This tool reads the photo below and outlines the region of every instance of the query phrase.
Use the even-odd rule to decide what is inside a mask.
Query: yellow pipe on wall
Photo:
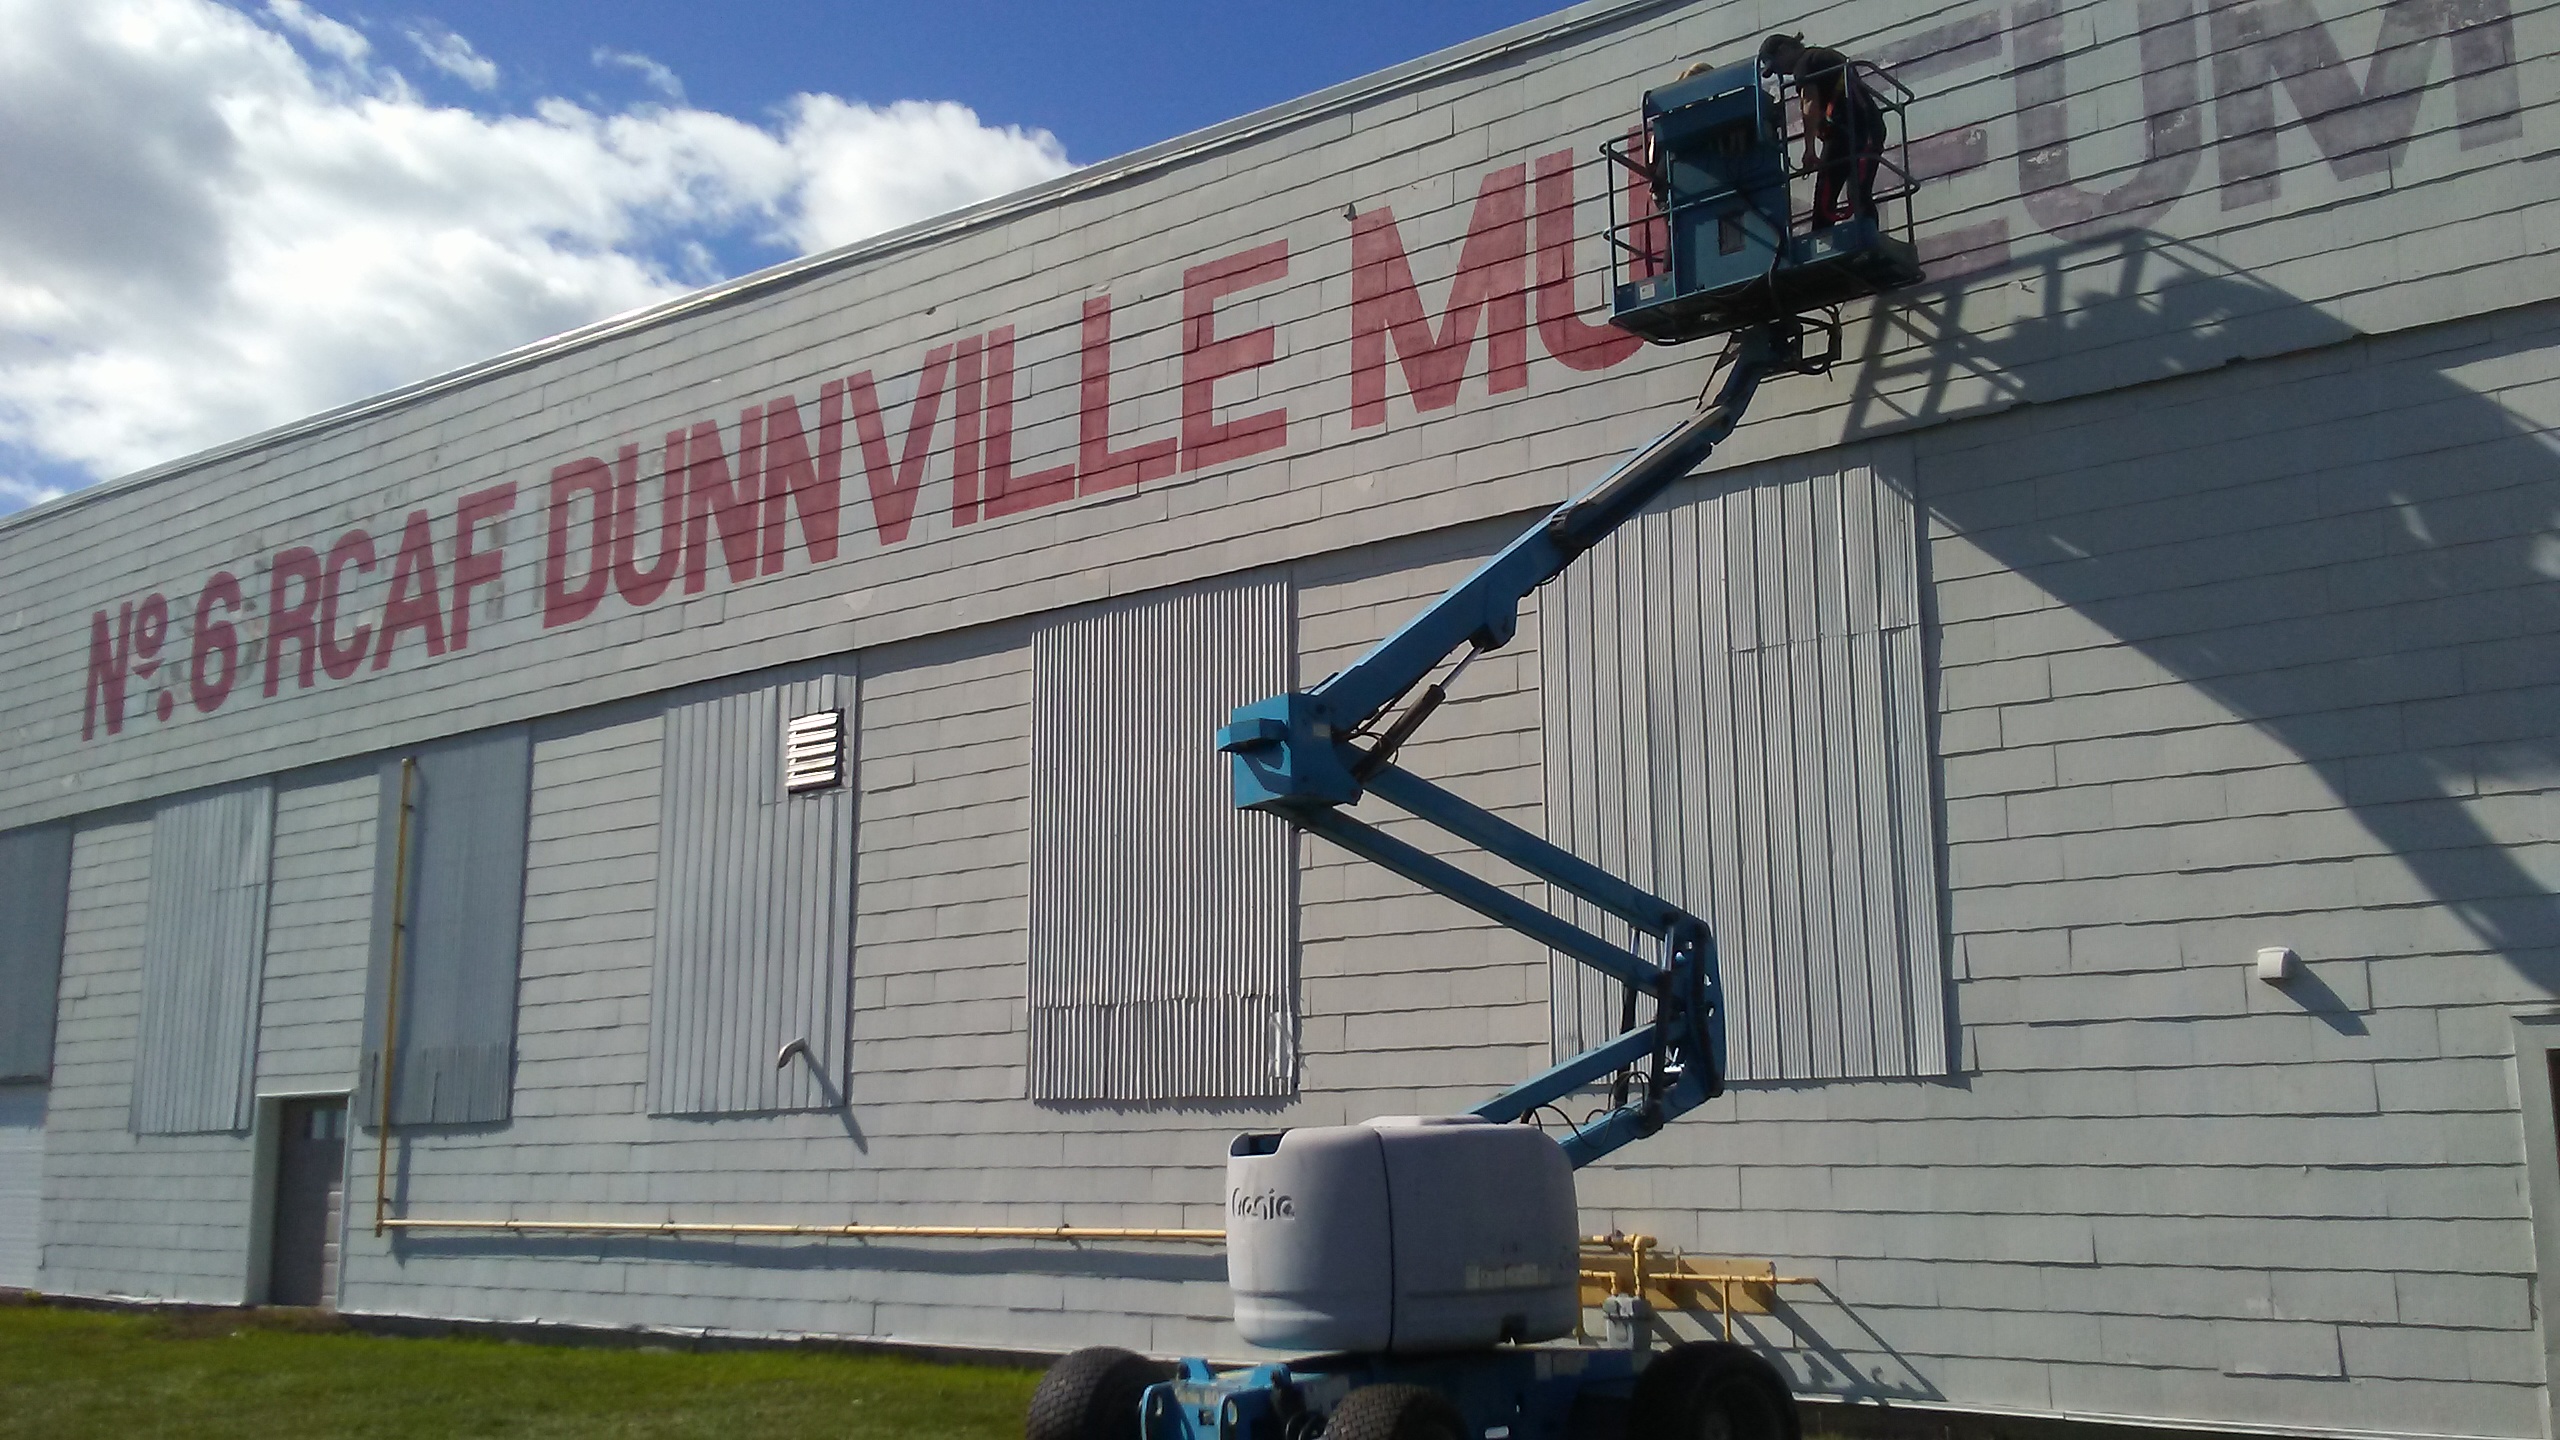
[[[410,827],[412,785],[416,763],[414,757],[402,758],[395,846],[395,871],[386,986],[386,1007],[377,1090],[377,1188],[373,1229],[378,1237],[395,1223],[387,1217],[387,1163],[395,1048],[397,1043],[399,1002],[406,917],[406,856]]]
[[[1224,1245],[1228,1237],[1222,1229],[1137,1227],[851,1224],[832,1225],[777,1223],[456,1218],[387,1218],[379,1223],[390,1231],[570,1234],[694,1235],[869,1239],[922,1238],[1145,1242]],[[1814,1277],[1778,1275],[1760,1271],[1683,1271],[1667,1278],[1673,1283],[1795,1285],[1816,1283]],[[1651,1237],[1591,1237],[1585,1246],[1642,1253],[1655,1247]],[[1584,1269],[1581,1280],[1623,1288],[1630,1277],[1609,1271]],[[1648,1274],[1640,1278],[1658,1282],[1662,1278]]]

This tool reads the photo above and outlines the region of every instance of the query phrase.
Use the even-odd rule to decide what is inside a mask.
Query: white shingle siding
[[[2363,87],[2383,27],[2454,13],[2433,4],[1930,6],[1895,0],[1784,18],[1724,5],[1596,7],[1565,37],[1327,100],[908,239],[883,243],[459,383],[0,525],[0,656],[10,667],[0,825],[78,817],[45,1153],[42,1285],[68,1293],[239,1298],[252,1170],[246,1137],[128,1135],[152,845],[141,805],[217,783],[279,775],[259,1083],[271,1093],[350,1084],[377,818],[350,767],[428,740],[525,720],[535,729],[510,1119],[407,1138],[396,1183],[410,1214],[1212,1226],[1231,1131],[1466,1106],[1547,1063],[1552,1038],[1545,954],[1316,841],[1297,846],[1298,1091],[1288,1101],[1124,1112],[1028,1099],[1035,629],[1079,608],[1252,573],[1287,576],[1302,680],[1338,668],[1694,398],[1704,365],[1678,354],[1577,371],[1556,358],[1530,297],[1525,386],[1496,392],[1473,359],[1450,409],[1417,411],[1391,350],[1382,426],[1351,416],[1350,212],[1389,207],[1435,323],[1483,179],[1622,130],[1641,88],[1697,54],[1740,55],[1762,22],[1906,54],[1939,160],[1964,162],[1924,190],[1924,239],[1982,266],[1852,325],[1838,375],[1773,385],[1708,482],[1863,465],[1914,509],[1953,1044],[1947,1077],[1748,1087],[1583,1174],[1584,1220],[1820,1278],[1750,1330],[1806,1389],[1870,1398],[2308,1430],[2540,1435],[2545,1394],[2511,1017],[2552,1004],[2556,613],[2559,215],[2549,174],[2560,8],[2476,5],[2465,35],[2396,51],[2420,87],[2310,130],[2294,85],[2274,89],[2276,183],[2228,137],[2215,27],[2314,12],[2345,63],[2314,81]],[[1085,299],[1112,298],[1111,447],[1181,440],[1184,272],[1285,240],[1288,275],[1218,304],[1218,337],[1272,328],[1273,363],[1217,383],[1217,419],[1288,409],[1286,446],[1018,514],[953,524],[952,406],[942,408],[907,539],[881,542],[858,433],[845,438],[840,555],[811,564],[794,517],[781,573],[731,581],[714,529],[701,591],[542,626],[550,470],[638,446],[636,480],[654,491],[665,431],[711,421],[734,461],[743,408],[869,372],[893,461],[931,349],[1014,326],[1017,474],[1079,459],[1076,350]],[[701,1121],[648,1114],[667,696],[691,684],[850,655],[860,669],[846,1108]],[[347,1303],[368,1311],[1233,1353],[1217,1257],[688,1243],[385,1245],[356,1225],[345,1258]],[[478,536],[507,562],[472,604],[468,647],[301,690],[288,655],[272,700],[252,618],[233,695],[202,713],[185,683],[194,596],[222,568],[264,607],[273,556],[429,511],[448,568],[456,500],[512,481],[517,506]],[[1533,830],[1551,819],[1540,599],[1512,647],[1484,658],[1404,760]],[[91,616],[160,591],[173,603],[171,722],[137,681],[120,736],[78,739]],[[2151,168],[2175,198],[2083,229],[2052,178],[2111,192]],[[1599,168],[1579,166],[1581,298],[1597,295]],[[2279,990],[2249,974],[2264,944],[2299,951],[2304,977]],[[389,576],[379,569],[347,614],[373,620]]]

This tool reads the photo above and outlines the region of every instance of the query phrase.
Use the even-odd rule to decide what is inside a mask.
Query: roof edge
[[[1581,4],[1254,112],[1068,172],[1054,179],[824,252],[803,256],[679,296],[535,341],[455,369],[88,486],[0,518],[0,534],[291,439],[317,435],[682,317],[721,308],[834,271],[1001,221],[1064,199],[1103,189],[1386,95],[1646,13],[1677,8],[1694,0],[1587,0]]]

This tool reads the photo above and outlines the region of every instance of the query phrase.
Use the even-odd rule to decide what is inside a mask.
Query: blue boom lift
[[[1194,1358],[1174,1368],[1108,1347],[1078,1351],[1052,1366],[1032,1402],[1028,1440],[1797,1440],[1795,1403],[1781,1375],[1748,1349],[1718,1341],[1668,1347],[1543,1345],[1579,1329],[1579,1235],[1570,1174],[1721,1093],[1723,1026],[1714,936],[1706,922],[1393,763],[1472,658],[1513,639],[1522,601],[1698,466],[1735,427],[1765,378],[1826,371],[1839,355],[1838,304],[1904,287],[1922,278],[1909,237],[1909,173],[1887,135],[1841,135],[1801,167],[1787,153],[1789,106],[1822,75],[1768,75],[1756,61],[1691,75],[1646,95],[1642,139],[1601,153],[1638,174],[1650,212],[1611,219],[1614,321],[1662,345],[1725,334],[1722,387],[1694,414],[1553,511],[1363,658],[1312,688],[1242,706],[1219,734],[1239,805],[1270,812],[1612,977],[1625,986],[1624,1033],[1460,1115],[1240,1135],[1229,1156],[1229,1268],[1240,1332],[1257,1345],[1323,1354],[1225,1371]],[[1368,794],[1612,915],[1652,943],[1640,955],[1346,812]],[[1904,90],[1875,67],[1847,61],[1827,78],[1861,100],[1831,107],[1831,124],[1899,126]],[[1600,1085],[1608,1098],[1595,1117],[1552,1139],[1526,1121]],[[1833,215],[1796,209],[1799,183],[1832,166]],[[1873,156],[1876,178],[1842,187],[1840,165]]]

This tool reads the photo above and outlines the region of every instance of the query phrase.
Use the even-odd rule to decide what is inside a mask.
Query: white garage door
[[[0,1287],[34,1288],[38,1262],[38,1208],[41,1185],[46,1088],[38,1085],[0,1085]]]

